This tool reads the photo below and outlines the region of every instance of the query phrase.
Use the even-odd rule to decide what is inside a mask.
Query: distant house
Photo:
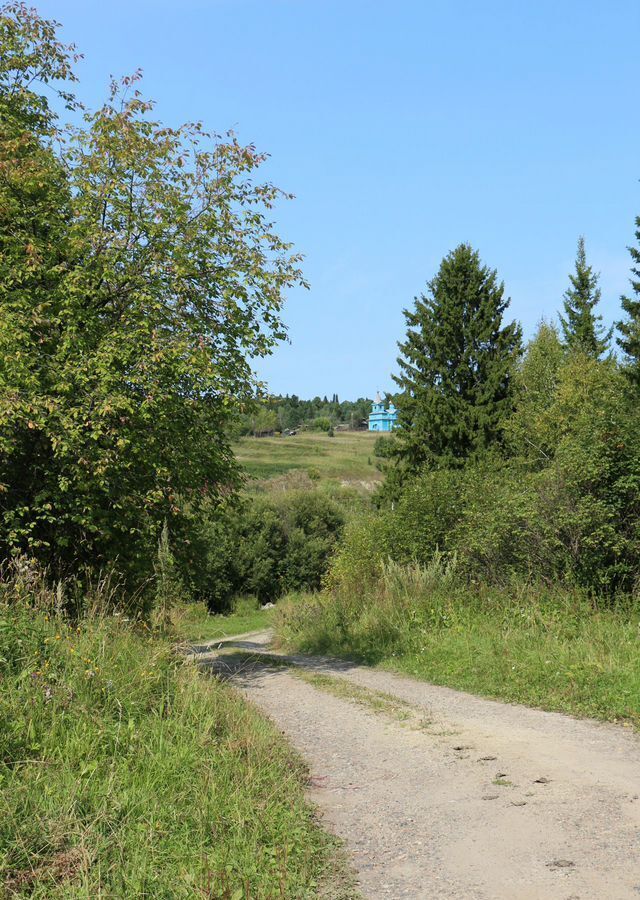
[[[397,425],[397,410],[391,402],[387,410],[378,392],[372,406],[372,410],[369,416],[368,425],[369,431],[382,432],[391,432]]]

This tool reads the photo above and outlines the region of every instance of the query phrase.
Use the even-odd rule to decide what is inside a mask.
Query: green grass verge
[[[546,593],[527,588],[511,593],[479,587],[473,591],[460,585],[407,594],[396,572],[392,584],[373,585],[356,596],[324,595],[280,602],[275,628],[284,647],[305,652],[343,655],[432,682],[511,702],[633,725],[640,729],[640,654],[638,648],[640,617],[639,606],[596,610],[576,593]]]
[[[467,625],[427,637],[419,649],[399,650],[382,661],[383,667],[437,683],[504,700],[573,714],[629,723],[640,729],[640,655],[638,651],[639,617],[604,611],[570,623],[542,622],[535,626],[528,626],[487,613],[470,615]]]
[[[261,609],[253,598],[237,601],[233,612],[229,614],[209,614],[204,604],[198,603],[186,604],[175,617],[178,634],[184,641],[205,641],[224,638],[255,631],[267,630],[272,625],[274,609]]]
[[[20,606],[0,606],[0,881],[5,895],[45,898],[145,897],[154,898],[253,898],[351,896],[336,858],[336,844],[318,826],[304,796],[306,770],[275,728],[226,686],[177,657],[166,638],[140,633],[116,618],[83,622],[77,627]]]

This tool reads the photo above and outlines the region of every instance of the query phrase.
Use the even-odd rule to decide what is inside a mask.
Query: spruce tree
[[[578,243],[575,265],[575,274],[568,275],[572,286],[564,293],[564,308],[566,317],[560,316],[565,347],[570,350],[579,350],[594,358],[599,358],[609,347],[613,329],[606,331],[602,323],[602,316],[595,314],[594,310],[601,298],[601,292],[598,285],[599,275],[587,264],[584,237],[580,236]]]
[[[502,317],[510,302],[504,295],[504,284],[498,282],[496,271],[484,266],[471,246],[463,243],[444,258],[434,279],[428,283],[428,294],[415,299],[415,309],[403,311],[408,327],[405,343],[399,343],[400,375],[394,378],[401,390],[398,400],[399,423],[394,452],[400,464],[400,473],[414,473],[423,466],[457,466],[480,455],[499,440],[502,420],[510,407],[514,364],[521,350],[521,329],[514,321],[503,327]]]
[[[640,387],[640,249],[635,247],[628,247],[633,261],[631,283],[632,290],[636,298],[624,296],[621,299],[622,307],[627,316],[626,321],[618,322],[618,329],[621,335],[617,342],[625,354],[629,364],[626,371],[633,382]],[[635,220],[636,228],[635,235],[640,248],[640,215]]]

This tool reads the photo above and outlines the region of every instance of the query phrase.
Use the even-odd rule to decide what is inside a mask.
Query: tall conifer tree
[[[622,307],[627,316],[626,320],[617,324],[621,335],[617,342],[627,357],[629,364],[627,371],[631,380],[640,387],[640,216],[635,219],[636,229],[635,234],[639,247],[628,247],[633,261],[631,283],[632,290],[635,297],[622,296]]]
[[[445,257],[436,276],[428,285],[428,293],[416,299],[414,310],[404,312],[408,327],[406,340],[398,345],[400,374],[394,379],[402,390],[398,399],[399,421],[395,453],[403,470],[414,473],[423,465],[455,466],[480,455],[500,438],[502,418],[510,407],[514,363],[521,350],[521,329],[514,321],[503,327],[502,320],[510,300],[504,297],[504,284],[498,282],[496,271],[484,266],[471,246],[463,243]]]
[[[595,358],[599,358],[609,347],[613,329],[606,331],[602,323],[602,316],[593,312],[602,297],[598,284],[600,276],[587,264],[584,237],[580,236],[578,243],[575,265],[575,273],[568,275],[572,286],[564,293],[564,308],[566,317],[560,316],[565,347],[571,350],[579,350]]]

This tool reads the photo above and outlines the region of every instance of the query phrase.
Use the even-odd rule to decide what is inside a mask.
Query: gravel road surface
[[[621,727],[500,703],[342,661],[308,657],[285,657],[307,672],[331,676],[370,691],[383,692],[398,699],[400,715],[396,717],[333,694],[293,674],[294,669],[258,658],[269,650],[270,633],[264,632],[192,648],[201,664],[228,678],[274,721],[307,760],[310,768],[310,798],[318,805],[329,828],[346,841],[364,898],[460,898],[464,900],[626,900],[640,897],[640,737]]]

